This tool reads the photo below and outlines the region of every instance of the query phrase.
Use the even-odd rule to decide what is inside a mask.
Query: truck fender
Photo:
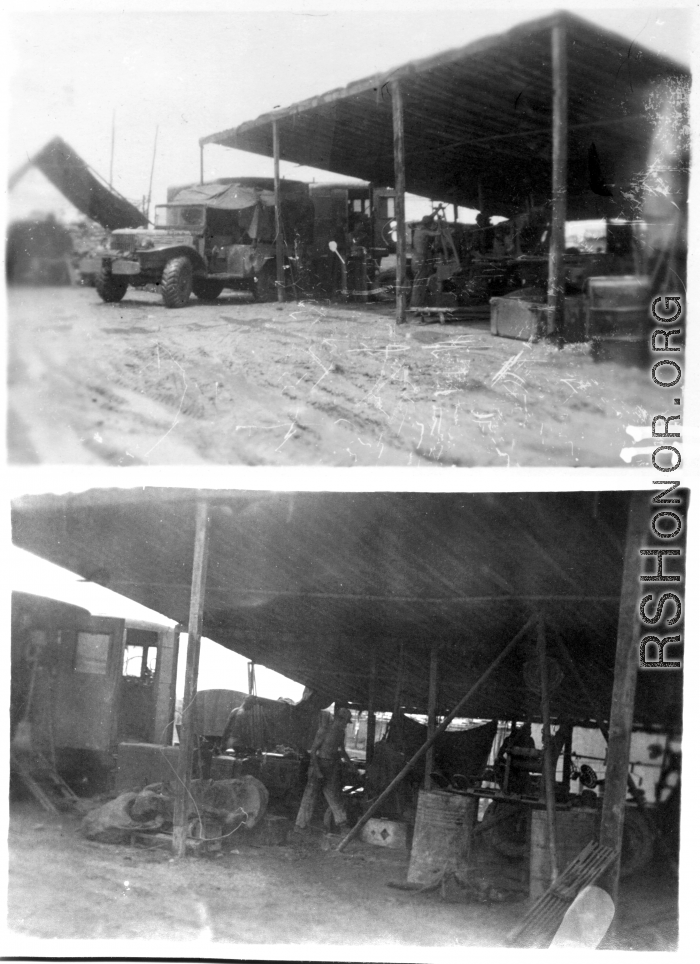
[[[171,259],[176,257],[185,256],[189,258],[193,265],[195,273],[207,273],[207,268],[205,262],[195,249],[186,245],[174,245],[172,246],[150,249],[146,251],[139,252],[139,256],[143,263],[144,267],[148,267],[153,266],[156,261],[164,266]]]

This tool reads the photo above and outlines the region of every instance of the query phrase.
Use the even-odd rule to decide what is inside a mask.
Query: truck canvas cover
[[[181,205],[203,205],[207,207],[222,210],[240,210],[256,206],[260,202],[266,207],[274,207],[274,192],[268,190],[232,183],[213,182],[205,184],[189,186],[181,190],[175,195],[170,203]]]

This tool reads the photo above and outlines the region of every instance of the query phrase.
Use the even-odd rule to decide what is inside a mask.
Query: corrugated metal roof
[[[557,22],[566,25],[569,103],[569,157],[568,190],[569,217],[629,216],[631,212],[624,196],[636,176],[645,169],[654,135],[656,118],[648,103],[652,93],[664,84],[688,78],[687,69],[569,13],[560,13],[516,27],[509,31],[353,83],[202,139],[201,144],[214,143],[272,157],[272,119],[278,120],[281,159],[381,184],[394,184],[392,113],[388,82],[401,81],[405,107],[406,190],[415,194],[478,209],[480,189],[489,213],[509,216],[523,209],[527,203],[544,204],[551,197],[551,29]],[[612,200],[591,190],[588,154],[591,143],[595,144],[605,182],[614,185]]]
[[[203,630],[208,637],[325,694],[363,703],[367,697],[371,654],[378,655],[377,708],[392,708],[401,653],[405,661],[404,703],[425,710],[431,644],[441,644],[439,702],[444,710],[454,705],[535,610],[546,613],[551,654],[557,658],[556,633],[560,634],[594,693],[606,706],[611,694],[628,493],[475,494],[303,493],[292,494],[213,492],[210,496],[212,526]],[[104,491],[66,497],[24,497],[12,509],[15,543],[88,578],[97,570],[109,573],[108,587],[187,624],[197,492],[191,490]],[[538,698],[523,685],[523,664],[535,656],[535,635],[531,632],[474,701],[469,715],[484,717],[538,716]],[[680,719],[681,697],[679,673],[640,674],[637,721],[660,722]],[[590,711],[569,674],[552,698],[555,717],[586,720]]]

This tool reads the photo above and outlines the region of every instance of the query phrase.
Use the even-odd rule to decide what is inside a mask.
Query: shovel
[[[331,251],[337,254],[344,266],[346,264],[345,260],[342,256],[338,250],[338,246],[336,242],[332,240],[328,242],[328,246]]]
[[[341,275],[342,293],[344,298],[347,298],[347,266],[345,260],[338,250],[338,245],[336,241],[332,240],[328,242],[328,246],[331,252],[336,253],[342,264]]]
[[[589,885],[579,893],[567,911],[549,948],[566,948],[593,949],[597,948],[605,936],[612,921],[615,911],[613,900],[606,891],[594,885]]]

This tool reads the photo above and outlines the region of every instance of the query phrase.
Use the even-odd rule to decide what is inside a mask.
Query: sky
[[[369,75],[506,29],[553,10],[525,3],[493,3],[485,7],[457,0],[445,0],[426,14],[426,3],[350,0],[337,9],[321,0],[311,3],[208,3],[194,11],[181,3],[101,2],[89,4],[10,3],[5,38],[9,79],[9,170],[13,171],[54,136],[61,135],[102,177],[109,179],[113,119],[115,130],[113,185],[137,204],[147,194],[157,128],[152,200],[164,202],[167,186],[199,179],[199,138],[234,126],[270,110],[318,94]],[[688,64],[692,52],[689,5],[651,8],[619,2],[613,6],[588,9],[581,1],[559,4],[664,55]],[[272,159],[211,145],[205,148],[205,179],[239,175],[272,176]],[[329,179],[329,174],[282,163],[283,177]]]
[[[79,576],[12,545],[9,555],[7,570],[11,589],[42,595],[81,606],[95,615],[152,622],[159,627],[170,627],[177,625],[174,621],[102,586],[84,581]],[[199,690],[224,688],[248,692],[247,672],[248,660],[207,638],[201,640],[198,685]],[[257,695],[270,698],[288,697],[298,701],[301,697],[304,687],[263,666],[255,666]],[[184,690],[187,633],[180,635],[180,645],[176,692],[181,697]]]

